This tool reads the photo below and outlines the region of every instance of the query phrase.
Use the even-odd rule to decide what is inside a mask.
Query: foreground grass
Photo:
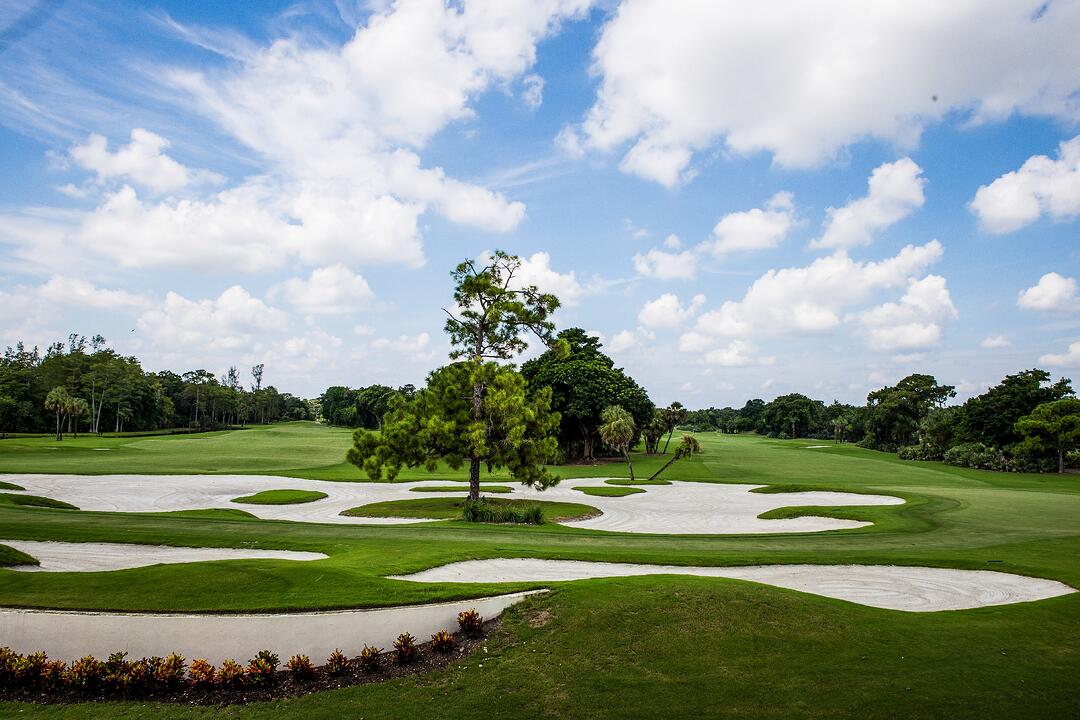
[[[242,504],[271,505],[301,504],[320,500],[327,497],[326,493],[316,491],[284,489],[265,491],[232,499],[231,502]]]
[[[401,500],[373,503],[343,511],[342,515],[358,517],[387,517],[444,519],[453,520],[460,519],[466,499],[461,497],[439,497],[411,500]],[[491,505],[519,511],[538,505],[543,511],[545,519],[550,521],[573,520],[600,514],[596,508],[583,504],[517,499],[493,498],[485,498],[485,502]]]

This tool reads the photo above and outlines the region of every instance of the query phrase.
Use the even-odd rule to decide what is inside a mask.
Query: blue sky
[[[661,402],[722,406],[799,390],[822,399],[861,402],[868,391],[915,371],[933,373],[968,397],[1015,370],[1038,366],[1066,376],[1080,368],[1080,47],[1077,3],[1001,1],[862,6],[836,0],[816,4],[638,0],[578,0],[96,3],[15,0],[0,8],[0,344],[47,344],[72,332],[101,333],[121,352],[139,355],[148,369],[266,365],[269,382],[306,397],[332,384],[416,383],[447,358],[442,323],[454,263],[499,248],[521,255],[528,279],[565,299],[557,323],[598,332],[611,354]]]

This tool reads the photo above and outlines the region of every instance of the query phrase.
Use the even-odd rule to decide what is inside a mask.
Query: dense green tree
[[[1022,440],[1015,425],[1020,418],[1030,414],[1041,404],[1055,401],[1072,395],[1071,381],[1065,377],[1052,384],[1050,373],[1040,369],[1031,369],[1007,376],[997,385],[964,403],[957,417],[958,424],[957,433],[964,441],[978,441],[990,446],[1006,449]]]
[[[881,449],[894,449],[912,443],[921,423],[933,408],[939,407],[956,394],[953,386],[939,384],[933,376],[922,374],[912,374],[899,381],[896,386],[886,387],[868,394],[867,445]]]
[[[61,386],[55,386],[47,395],[44,402],[44,407],[55,413],[55,440],[60,441],[63,437],[63,421],[71,405],[72,398],[65,387]]]
[[[600,341],[580,328],[570,328],[557,335],[558,347],[524,363],[521,370],[533,389],[550,388],[553,394],[552,408],[560,413],[562,420],[559,431],[559,441],[566,459],[579,458],[587,462],[594,461],[594,445],[603,410],[610,405],[620,405],[630,413],[637,428],[646,429],[654,413],[654,406],[646,392],[602,351]]]
[[[1017,448],[1021,453],[1056,453],[1059,474],[1065,471],[1065,453],[1080,447],[1080,399],[1072,398],[1065,398],[1039,405],[1029,414],[1018,420],[1015,429],[1022,439]]]
[[[667,453],[668,447],[673,433],[680,423],[684,422],[687,418],[688,412],[680,402],[676,401],[659,411],[663,421],[667,437],[664,447],[663,454]]]
[[[648,421],[641,429],[641,433],[647,454],[657,454],[659,449],[659,442],[666,431],[666,426],[665,419],[661,410],[657,409],[652,414]]]
[[[558,414],[551,412],[551,394],[548,389],[529,394],[525,379],[511,367],[467,361],[452,364],[434,371],[425,386],[410,401],[397,394],[380,433],[358,428],[354,434],[354,445],[347,454],[347,460],[362,469],[370,479],[395,478],[402,467],[423,467],[434,472],[441,460],[454,469],[478,463],[486,465],[489,471],[503,467],[524,484],[544,489],[558,480],[543,467],[552,460],[557,449],[554,431],[559,422]],[[472,389],[477,383],[483,386],[479,416],[474,411]]]
[[[635,479],[634,469],[629,452],[631,445],[637,434],[637,429],[630,413],[620,406],[613,405],[606,408],[602,413],[601,424],[599,428],[599,433],[603,442],[620,452],[628,465],[631,482]]]
[[[805,436],[810,430],[814,422],[821,419],[825,413],[824,404],[799,393],[794,393],[778,397],[764,407],[759,420],[759,425],[766,433],[785,434],[793,438]]]

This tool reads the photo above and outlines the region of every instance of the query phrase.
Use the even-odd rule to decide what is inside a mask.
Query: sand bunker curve
[[[218,475],[114,475],[92,476],[25,474],[0,477],[26,488],[26,492],[68,502],[86,511],[153,512],[237,507],[231,499],[268,490],[302,488],[327,494],[327,498],[297,505],[249,505],[245,510],[262,519],[373,525],[430,522],[413,518],[373,518],[342,516],[340,512],[367,504],[418,498],[414,488],[445,486],[446,482],[369,483],[301,480],[285,477]],[[675,481],[668,485],[647,486],[646,492],[620,497],[588,496],[588,504],[602,511],[598,517],[562,523],[568,526],[619,532],[677,534],[753,534],[825,531],[860,528],[871,523],[844,519],[808,516],[779,519],[760,519],[760,515],[774,509],[795,506],[866,506],[903,504],[903,498],[839,492],[751,493],[758,485]],[[607,478],[568,479],[544,491],[516,485],[501,497],[582,503],[582,494],[575,487],[604,486]],[[462,482],[461,495],[468,489]]]
[[[597,578],[668,574],[726,578],[746,580],[848,601],[877,608],[915,612],[959,610],[1047,599],[1076,592],[1072,587],[1055,581],[998,572],[919,567],[851,565],[780,565],[729,567],[699,567],[516,558],[466,561],[454,563],[407,575],[391,578],[415,582],[444,583],[553,582]]]
[[[44,541],[0,540],[0,544],[6,545],[33,557],[39,561],[39,565],[10,566],[5,569],[27,572],[93,572],[119,570],[153,565],[225,560],[270,559],[277,560],[308,561],[326,559],[326,554],[312,552],[227,548],[180,547],[117,543],[87,543]]]

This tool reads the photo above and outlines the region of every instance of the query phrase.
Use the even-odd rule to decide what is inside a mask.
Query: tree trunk
[[[633,467],[632,462],[630,458],[629,452],[624,447],[623,453],[629,468],[630,480],[633,481],[635,480],[635,476]]]
[[[473,457],[470,462],[469,489],[468,500],[475,501],[479,499],[480,491],[480,473],[481,463],[480,459]]]
[[[56,412],[56,440],[58,441],[62,440],[61,427],[61,414],[58,409]]]
[[[668,449],[669,444],[675,428],[672,428],[667,437],[664,448],[663,452],[660,454],[666,454]]]
[[[1058,470],[1059,474],[1064,473],[1065,471],[1065,460],[1064,462],[1065,454],[1063,448],[1059,448],[1058,453]]]
[[[590,431],[583,422],[578,424],[581,431],[583,442],[583,453],[582,462],[590,462],[594,461],[592,436]]]
[[[676,456],[671,457],[665,464],[648,478],[648,481],[652,481],[659,476],[670,466],[679,458]]]

